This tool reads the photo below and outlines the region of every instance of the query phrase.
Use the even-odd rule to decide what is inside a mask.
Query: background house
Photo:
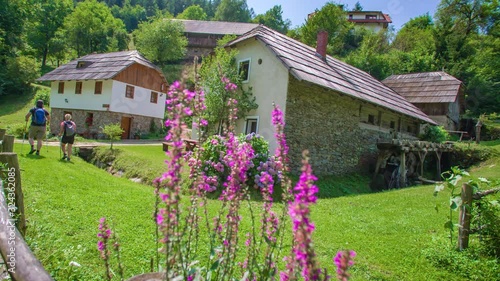
[[[347,11],[347,20],[354,23],[355,25],[360,26],[373,31],[377,32],[383,29],[387,29],[388,25],[393,22],[392,21],[389,15],[385,14],[380,11]]]
[[[459,130],[460,120],[460,116],[463,112],[465,107],[464,101],[465,97],[462,87],[462,82],[454,77],[444,72],[427,72],[423,73],[416,73],[397,75],[392,75],[381,82],[402,96],[407,100],[419,108],[437,123],[448,130],[455,131]]]
[[[292,168],[296,173],[300,168],[302,150],[308,149],[315,174],[340,174],[363,170],[374,164],[377,152],[377,141],[391,140],[395,135],[406,138],[415,138],[422,123],[435,124],[427,115],[386,86],[365,72],[338,60],[326,55],[327,33],[320,33],[317,50],[263,26],[260,26],[227,44],[239,50],[237,57],[240,68],[247,74],[244,87],[251,87],[259,108],[248,114],[246,118],[238,121],[238,131],[244,133],[256,132],[268,140],[272,152],[276,147],[271,119],[272,105],[273,101],[283,110],[286,122],[285,130],[290,148],[289,152]]]
[[[168,90],[167,83],[160,69],[147,60],[136,51],[124,51],[101,54],[90,54],[63,65],[39,78],[38,81],[51,81],[51,94],[50,101],[52,121],[50,125],[50,131],[55,134],[59,132],[59,121],[63,120],[64,114],[70,113],[77,125],[77,133],[89,137],[97,137],[101,126],[113,123],[120,123],[125,131],[121,138],[132,138],[135,133],[148,133],[153,128],[160,128],[164,117],[166,96],[164,93]]]
[[[187,20],[177,20],[182,22],[184,26],[184,34],[188,40],[186,59],[190,61],[196,56],[200,57],[205,56],[211,53],[217,45],[217,41],[226,35],[236,35],[238,36],[243,34],[258,26],[258,24],[250,23],[231,22],[213,21]]]

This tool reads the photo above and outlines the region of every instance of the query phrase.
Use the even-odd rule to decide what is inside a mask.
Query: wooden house
[[[387,29],[389,24],[393,22],[392,21],[389,15],[385,14],[380,11],[347,11],[347,20],[353,23],[357,26],[363,27],[370,30],[376,32]]]
[[[308,148],[312,165],[316,174],[334,174],[338,175],[352,172],[367,171],[370,166],[374,170],[377,153],[377,142],[392,140],[395,135],[400,138],[415,139],[421,124],[436,124],[425,113],[369,74],[330,56],[326,55],[327,33],[323,32],[318,34],[318,47],[315,49],[264,26],[259,26],[249,32],[228,43],[227,48],[238,48],[237,60],[240,71],[245,74],[243,87],[251,89],[259,107],[237,122],[238,133],[258,133],[270,142],[270,148],[273,153],[276,147],[271,117],[274,101],[283,111],[286,124],[285,131],[290,149],[291,167],[295,173],[300,169],[302,151]]]
[[[186,60],[192,60],[195,56],[202,57],[211,53],[217,45],[217,41],[226,35],[236,35],[238,36],[243,34],[258,26],[258,24],[250,23],[233,22],[213,21],[187,20],[175,20],[180,21],[184,24],[184,34],[188,41],[186,56]]]
[[[462,87],[462,82],[454,77],[442,71],[436,72],[415,73],[396,75],[392,75],[381,82],[402,96],[411,103],[419,108],[437,123],[450,131],[458,131],[460,123],[460,116],[463,112],[465,107],[464,101],[465,97]]]
[[[72,61],[42,76],[38,81],[51,81],[51,94],[50,101],[52,121],[50,127],[50,132],[56,134],[59,130],[59,121],[63,120],[65,113],[70,113],[77,125],[77,133],[86,137],[99,137],[100,127],[114,123],[120,123],[124,131],[122,138],[126,139],[142,133],[148,133],[152,127],[160,128],[164,117],[166,93],[168,89],[167,82],[161,70],[136,51],[123,51],[108,53],[87,55]]]

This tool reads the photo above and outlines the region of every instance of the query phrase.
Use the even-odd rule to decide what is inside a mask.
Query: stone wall
[[[70,113],[74,122],[77,124],[77,134],[87,138],[102,138],[104,137],[101,132],[100,127],[115,123],[121,123],[122,117],[131,117],[132,119],[130,131],[130,138],[133,138],[133,134],[136,132],[142,134],[150,133],[151,122],[155,122],[156,128],[160,128],[163,124],[161,119],[151,117],[104,111],[99,111],[79,110],[71,109],[51,108],[51,117],[50,132],[53,134],[58,134],[60,123],[63,119],[65,113]],[[93,116],[92,121],[92,125],[88,126],[85,124],[90,114]]]
[[[371,107],[378,111],[385,111],[380,108],[306,82],[301,82],[290,76],[285,120],[286,120],[285,132],[290,149],[289,154],[293,173],[300,173],[302,151],[308,148],[310,160],[314,173],[318,175],[338,175],[356,172],[368,172],[375,166],[377,151],[376,145],[378,141],[387,141],[392,139],[393,134],[390,129],[379,126],[365,125],[360,118],[361,107]],[[387,111],[387,115],[391,116],[395,113]]]

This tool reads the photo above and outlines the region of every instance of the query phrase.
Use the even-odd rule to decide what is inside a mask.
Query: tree
[[[289,19],[283,20],[282,16],[283,12],[281,6],[282,5],[276,5],[267,11],[263,14],[257,15],[252,21],[256,23],[262,24],[283,34],[286,34],[291,25],[291,21]]]
[[[329,54],[337,55],[341,55],[345,54],[345,48],[344,50],[345,41],[350,30],[353,29],[354,25],[346,20],[346,14],[342,7],[330,2],[324,5],[320,10],[316,10],[314,14],[306,22],[300,29],[298,33],[301,41],[310,46],[316,46],[318,32],[324,30],[328,32],[328,47],[327,49]]]
[[[53,53],[51,49],[51,42],[54,38],[58,29],[63,25],[64,19],[71,11],[73,7],[73,3],[72,0],[56,0],[48,1],[34,0],[35,4],[31,7],[34,11],[32,20],[30,22],[28,29],[28,43],[35,51],[36,56],[42,59],[41,67],[43,68],[46,64],[47,56]]]
[[[363,11],[363,8],[359,2],[358,0],[355,4],[355,6],[353,10],[356,11]]]
[[[253,10],[248,8],[246,0],[222,0],[215,13],[214,20],[218,21],[239,22],[249,22],[252,18],[253,14]]]
[[[203,9],[198,5],[194,5],[186,8],[183,12],[178,15],[177,16],[178,19],[197,20],[207,20],[207,15]]]
[[[115,5],[111,8],[111,12],[115,17],[120,19],[124,22],[127,32],[131,32],[137,28],[139,23],[147,20],[146,10],[142,6],[138,5],[133,6],[128,2],[122,7]]]
[[[107,135],[110,140],[110,148],[112,151],[114,141],[117,141],[121,139],[121,136],[124,132],[125,131],[121,128],[120,123],[115,123],[117,124],[112,124],[106,125],[103,127],[101,127],[102,132],[106,135]]]
[[[183,58],[186,51],[187,41],[186,37],[183,34],[184,28],[182,23],[178,21],[173,21],[170,19],[158,16],[153,18],[148,22],[141,23],[136,31],[134,31],[134,42],[138,50],[148,59],[162,66],[169,62],[178,60]]]
[[[64,22],[64,35],[69,46],[74,49],[79,57],[94,52],[106,52],[123,50],[127,48],[129,39],[123,22],[119,19],[114,18],[110,10],[106,5],[95,0],[89,0],[78,4],[72,13],[67,16]]]
[[[249,111],[258,107],[251,92],[243,90],[242,85],[242,80],[236,64],[237,49],[226,50],[223,46],[224,44],[235,37],[227,36],[218,41],[218,45],[215,50],[215,56],[205,57],[200,70],[200,82],[202,87],[205,92],[205,103],[207,108],[204,117],[208,122],[207,132],[221,134],[227,131],[229,122],[229,113],[227,103],[229,95],[225,88],[225,84],[222,80],[223,77],[228,78],[232,83],[236,84],[238,89],[236,95],[231,96],[238,101],[238,110],[237,114],[238,118],[243,118]]]

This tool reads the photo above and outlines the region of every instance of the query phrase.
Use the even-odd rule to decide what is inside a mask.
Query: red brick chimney
[[[326,61],[326,53],[328,41],[328,32],[324,30],[322,30],[318,32],[317,37],[317,43],[316,52],[319,57],[323,60]]]

